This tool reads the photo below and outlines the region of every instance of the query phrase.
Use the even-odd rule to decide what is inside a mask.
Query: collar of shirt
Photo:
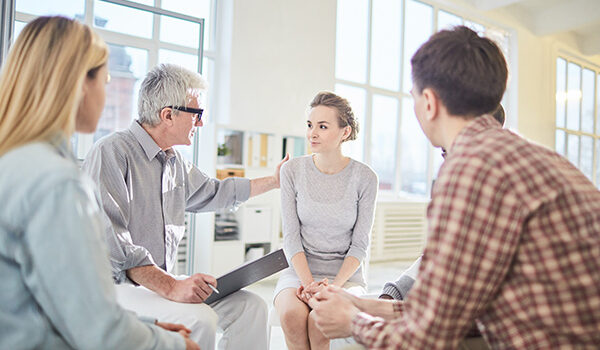
[[[49,142],[58,152],[62,157],[70,160],[75,163],[77,163],[77,159],[71,147],[70,139],[61,132],[51,137]]]
[[[477,134],[488,129],[497,129],[503,127],[496,121],[492,115],[484,115],[479,117],[475,117],[473,121],[463,128],[458,134],[455,139],[450,148],[443,153],[444,160],[451,155],[453,150],[460,147],[460,145],[468,141],[472,136]]]
[[[140,144],[144,151],[148,159],[151,160],[159,154],[162,150],[142,126],[138,122],[134,120],[130,126],[130,130],[134,136]]]

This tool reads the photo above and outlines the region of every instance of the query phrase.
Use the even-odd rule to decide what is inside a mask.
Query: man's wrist
[[[364,317],[360,315],[367,315],[363,312],[358,312],[352,316],[350,324],[350,336],[354,337],[356,341],[358,341],[360,334],[360,327],[362,320]]]
[[[356,313],[367,310],[368,308],[367,304],[369,301],[368,299],[359,297],[354,295],[351,295],[351,300],[353,304],[357,309],[359,311]],[[352,315],[355,316],[357,315]]]
[[[270,189],[275,189],[280,187],[280,183],[278,178],[274,175],[270,176]]]
[[[170,300],[172,300],[173,296],[173,294],[176,288],[177,280],[170,276],[166,275],[161,278],[162,282],[160,284],[160,289],[159,294],[160,294],[164,297]]]
[[[128,275],[130,279],[143,286],[155,292],[164,298],[171,299],[171,295],[177,281],[173,277],[154,265],[149,265],[132,268],[128,270]]]

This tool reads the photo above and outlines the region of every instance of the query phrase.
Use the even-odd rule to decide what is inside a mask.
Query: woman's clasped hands
[[[299,299],[307,304],[310,299],[317,293],[329,285],[328,278],[325,278],[320,281],[311,281],[307,286],[302,285],[297,289],[296,294]]]

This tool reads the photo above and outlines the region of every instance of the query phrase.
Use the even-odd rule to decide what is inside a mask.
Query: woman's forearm
[[[360,265],[360,261],[356,258],[352,256],[346,256],[342,265],[333,282],[333,284],[337,286],[342,287],[346,282],[356,271]]]
[[[313,277],[308,265],[306,257],[304,253],[300,252],[293,256],[291,260],[293,267],[301,282],[303,286],[306,286],[312,282],[313,282]]]

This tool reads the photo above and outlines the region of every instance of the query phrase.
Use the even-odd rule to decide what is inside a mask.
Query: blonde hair
[[[16,147],[35,141],[48,140],[58,133],[70,138],[75,128],[75,120],[81,97],[81,87],[86,76],[94,78],[98,69],[107,63],[108,57],[108,49],[104,41],[85,24],[63,17],[39,17],[25,27],[12,47],[0,74],[0,156]]]
[[[310,104],[311,109],[320,106],[325,106],[336,109],[338,116],[338,127],[343,128],[350,125],[351,131],[348,137],[341,142],[355,140],[359,131],[359,126],[348,100],[332,92],[326,91],[322,91],[315,96]]]

